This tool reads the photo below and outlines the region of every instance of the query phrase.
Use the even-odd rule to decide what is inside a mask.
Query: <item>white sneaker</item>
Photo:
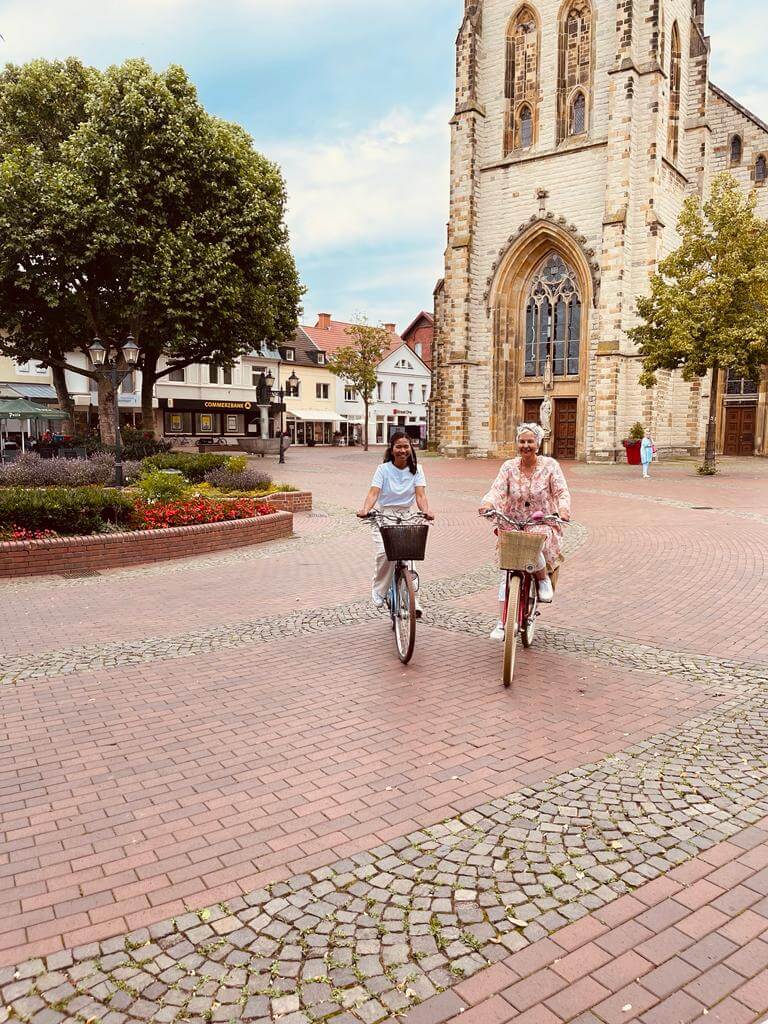
[[[372,592],[372,602],[376,608],[382,608],[385,603],[385,599],[373,589]]]
[[[503,641],[505,637],[505,629],[504,625],[500,619],[490,634],[490,639]]]
[[[554,592],[551,581],[548,577],[537,581],[538,600],[542,603],[549,603],[553,602]]]

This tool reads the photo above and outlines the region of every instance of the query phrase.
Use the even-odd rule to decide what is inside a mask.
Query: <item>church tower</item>
[[[544,416],[552,426],[551,453],[557,457],[612,461],[624,452],[620,443],[632,423],[641,419],[661,448],[684,452],[699,450],[702,410],[701,387],[684,383],[677,373],[663,374],[651,392],[639,386],[640,362],[626,332],[634,323],[635,297],[644,292],[659,260],[677,246],[676,224],[686,196],[705,191],[711,160],[712,134],[707,121],[709,43],[703,34],[703,0],[624,0],[466,0],[456,48],[456,105],[452,121],[450,207],[444,279],[436,293],[434,436],[444,453],[484,456],[513,453],[516,423]]]

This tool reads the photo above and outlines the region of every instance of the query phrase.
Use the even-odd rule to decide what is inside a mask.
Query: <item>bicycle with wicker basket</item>
[[[419,577],[413,566],[413,562],[424,560],[430,518],[422,512],[402,513],[389,513],[373,510],[364,517],[372,522],[380,531],[387,558],[396,564],[386,601],[394,633],[397,652],[402,663],[407,664],[411,659],[415,647],[416,621],[420,614],[417,608],[416,597],[419,587]]]
[[[483,513],[484,517],[511,526],[513,530],[499,530],[499,567],[506,573],[506,594],[502,621],[504,625],[503,683],[506,688],[510,687],[514,671],[518,637],[526,649],[533,644],[538,614],[538,594],[535,573],[545,542],[544,535],[525,532],[529,527],[549,523],[566,523],[558,515],[536,515],[523,522],[517,522],[494,508]],[[557,569],[551,576],[553,589],[556,585],[557,574]]]

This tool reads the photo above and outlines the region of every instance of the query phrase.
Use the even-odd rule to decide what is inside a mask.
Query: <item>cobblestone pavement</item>
[[[679,730],[657,736],[599,764],[588,765],[359,855],[235,899],[103,943],[30,962],[5,972],[3,994],[11,1019],[32,1020],[46,1007],[70,1020],[281,1020],[294,1024],[327,1019],[346,1010],[349,1018],[373,1024],[449,988],[453,983],[579,919],[764,819],[768,811],[768,697],[749,677],[743,694]]]
[[[755,1024],[768,1014],[768,677],[766,669],[764,463],[740,461],[710,487],[683,465],[660,467],[652,492],[622,468],[569,468],[581,527],[571,530],[569,566],[510,694],[498,686],[499,648],[488,641],[496,579],[472,509],[495,468],[485,463],[428,462],[430,492],[441,519],[430,543],[441,576],[424,567],[424,615],[414,662],[405,670],[394,658],[385,620],[365,599],[369,541],[348,516],[365,487],[371,456],[335,451],[294,456],[287,480],[312,487],[327,515],[297,517],[297,539],[226,555],[110,572],[85,580],[38,580],[2,586],[8,628],[0,661],[4,748],[0,756],[0,966],[0,1022],[201,1021],[463,1024],[673,1024],[687,1020]]]

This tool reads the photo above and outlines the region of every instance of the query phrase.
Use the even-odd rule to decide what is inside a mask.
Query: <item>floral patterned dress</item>
[[[535,512],[550,514],[561,512],[570,513],[570,494],[562,471],[556,459],[539,455],[532,475],[523,472],[519,456],[503,464],[491,488],[482,500],[517,521],[525,521]],[[550,572],[562,563],[562,527],[556,523],[529,527],[529,531],[546,537],[543,553]],[[501,522],[498,529],[505,530],[512,529]]]

